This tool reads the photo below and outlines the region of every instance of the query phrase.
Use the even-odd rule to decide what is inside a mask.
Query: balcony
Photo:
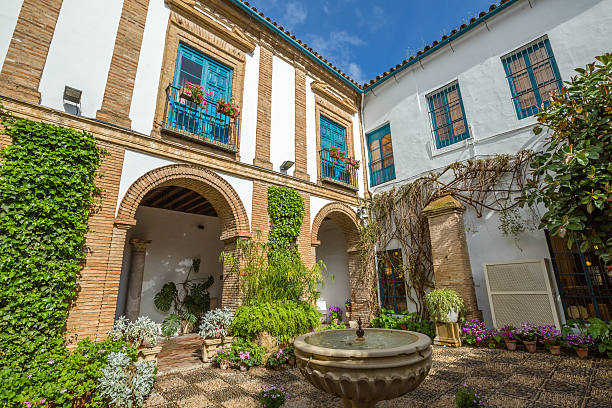
[[[227,151],[234,152],[238,151],[238,138],[240,126],[240,113],[233,117],[217,112],[215,100],[208,100],[204,108],[180,96],[180,88],[170,85],[166,89],[166,100],[163,119],[163,129],[167,131],[190,140],[213,146]]]
[[[358,190],[357,177],[357,170],[356,168],[345,163],[340,162],[330,156],[330,151],[326,149],[319,150],[319,157],[321,165],[321,181],[336,184],[349,189],[356,191]]]

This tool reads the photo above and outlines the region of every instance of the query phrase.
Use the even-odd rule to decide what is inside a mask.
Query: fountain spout
[[[363,341],[365,340],[364,337],[363,338],[365,332],[364,331],[362,327],[362,322],[360,317],[359,316],[358,323],[358,328],[356,332],[357,338],[356,340],[359,341]]]

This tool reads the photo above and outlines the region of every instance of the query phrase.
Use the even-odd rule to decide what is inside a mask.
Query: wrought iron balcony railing
[[[206,99],[207,104],[202,107],[186,99],[181,97],[181,89],[170,84],[166,89],[166,101],[163,120],[163,129],[190,139],[216,146],[222,149],[234,152],[238,150],[237,142],[240,126],[240,112],[233,117],[217,112],[216,101]]]
[[[358,190],[357,181],[357,169],[349,164],[340,162],[330,156],[330,151],[327,149],[323,149],[319,151],[319,155],[321,166],[321,180],[341,185],[354,190]]]

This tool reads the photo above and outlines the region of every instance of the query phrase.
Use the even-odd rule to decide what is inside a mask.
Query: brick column
[[[242,297],[240,285],[240,279],[239,272],[234,269],[232,264],[224,261],[223,264],[223,278],[222,291],[221,308],[228,308],[235,310],[242,305]],[[236,257],[237,255],[236,241],[234,240],[225,243],[224,250],[225,255]]]
[[[270,222],[267,210],[268,203],[267,198],[269,184],[254,179],[253,184],[252,213],[251,230],[253,233],[253,239],[263,241],[267,241],[267,238],[270,227]],[[258,233],[262,233],[260,237],[257,237]]]
[[[126,306],[126,317],[130,320],[135,322],[139,316],[142,289],[142,285],[144,273],[146,254],[146,250],[151,241],[137,238],[134,238],[129,241],[132,246],[131,259],[128,283],[128,292]]]
[[[306,123],[306,76],[303,67],[296,64],[295,71],[295,167],[294,176],[307,180],[310,180],[307,170],[307,146]]]
[[[102,120],[130,128],[131,122],[129,115],[133,91],[148,8],[149,0],[124,0],[123,7],[116,38],[101,109],[97,112],[96,117]]]
[[[356,249],[349,249],[348,254],[349,279],[350,285],[350,294],[352,302],[352,311],[351,320],[356,321],[360,318],[365,323],[369,323],[371,316],[371,295],[373,282],[369,273],[363,273],[361,257],[359,253]]]
[[[0,75],[0,94],[38,104],[40,100],[39,86],[40,80],[63,0],[24,0],[20,12]]]
[[[451,196],[445,196],[431,203],[423,209],[422,214],[428,218],[434,273],[435,287],[453,289],[457,291],[463,299],[470,318],[482,318],[482,313],[478,308],[467,245],[463,216],[466,208]]]
[[[259,74],[258,93],[257,118],[255,158],[253,164],[270,169],[272,169],[272,164],[270,161],[270,146],[271,114],[272,82],[273,58],[273,52],[263,44],[260,48]]]
[[[302,197],[304,204],[304,212],[302,224],[300,231],[300,234],[297,239],[297,245],[298,251],[305,266],[309,268],[313,266],[315,262],[315,257],[313,256],[310,220],[310,196],[308,193],[300,192],[300,196]]]

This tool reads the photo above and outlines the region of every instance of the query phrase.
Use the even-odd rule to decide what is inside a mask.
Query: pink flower
[[[46,398],[42,398],[40,401],[40,404],[43,404],[46,400]]]
[[[23,402],[23,404],[27,407],[32,407],[32,403],[25,401],[27,402]]]

